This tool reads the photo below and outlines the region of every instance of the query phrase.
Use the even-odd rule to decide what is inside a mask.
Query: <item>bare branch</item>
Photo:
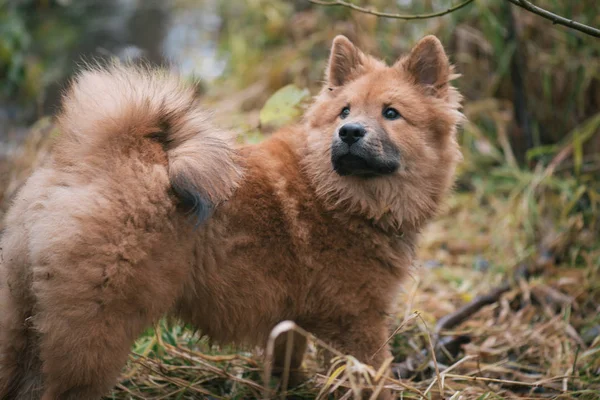
[[[311,3],[326,6],[342,6],[364,13],[380,17],[407,20],[418,20],[439,17],[453,12],[466,6],[475,0],[467,0],[455,6],[449,8],[443,11],[433,13],[425,14],[407,15],[383,12],[358,6],[354,4],[341,0],[323,1],[325,0],[307,0]]]
[[[409,15],[383,12],[374,9],[362,7],[343,0],[308,0],[310,3],[325,6],[340,6],[349,8],[356,11],[372,15],[379,17],[406,20],[418,20],[439,17],[456,11],[472,3],[475,0],[467,0],[443,11],[433,13]],[[506,0],[511,3],[530,12],[540,16],[549,20],[556,24],[562,25],[595,37],[600,37],[600,29],[592,27],[570,19],[560,16],[533,4],[527,0]]]
[[[595,28],[561,16],[539,7],[526,0],[508,0],[509,2],[526,10],[543,17],[553,22],[553,24],[559,24],[579,31],[595,37],[600,37],[600,29]]]
[[[494,304],[500,299],[502,295],[510,290],[510,285],[506,284],[502,284],[502,285],[493,289],[492,291],[485,295],[478,296],[472,301],[462,307],[458,310],[439,319],[435,328],[435,336],[438,337],[441,331],[451,329],[465,321],[482,308],[487,305]]]

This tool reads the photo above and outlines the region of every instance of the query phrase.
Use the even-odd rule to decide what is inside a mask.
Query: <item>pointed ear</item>
[[[326,74],[326,78],[329,84],[333,86],[340,86],[357,77],[361,72],[366,60],[365,56],[349,39],[342,35],[337,35],[333,42]]]
[[[450,75],[450,66],[448,58],[439,39],[432,35],[429,35],[420,40],[411,51],[408,57],[402,61],[402,65],[414,80],[416,84],[421,85],[427,88],[429,93],[439,97],[443,97],[447,91]]]

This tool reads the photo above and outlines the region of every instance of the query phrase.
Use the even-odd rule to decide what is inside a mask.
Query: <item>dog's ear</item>
[[[366,56],[346,37],[342,35],[337,35],[334,40],[332,46],[326,74],[326,78],[330,86],[341,86],[360,75],[364,67],[366,60]]]
[[[399,62],[402,68],[411,76],[415,83],[424,87],[428,94],[444,97],[447,92],[451,70],[448,58],[439,39],[432,35],[429,35],[420,40],[411,51],[407,58],[403,59]]]

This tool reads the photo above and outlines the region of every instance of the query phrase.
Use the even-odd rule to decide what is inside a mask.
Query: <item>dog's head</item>
[[[358,212],[370,218],[398,226],[404,223],[419,224],[433,215],[438,208],[440,200],[452,185],[455,166],[461,157],[456,141],[456,128],[462,118],[459,93],[448,83],[453,77],[452,68],[439,40],[433,36],[424,37],[408,55],[399,59],[391,66],[363,53],[345,37],[337,36],[333,43],[324,87],[307,113],[308,137],[305,165],[320,194],[335,205],[342,205],[352,212]]]

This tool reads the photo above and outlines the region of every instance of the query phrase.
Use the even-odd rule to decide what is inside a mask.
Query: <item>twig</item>
[[[268,399],[272,397],[271,389],[269,387],[269,383],[271,378],[275,353],[275,340],[281,335],[285,333],[294,331],[307,338],[311,338],[315,340],[315,342],[338,357],[344,357],[344,354],[340,352],[326,343],[316,338],[311,334],[300,327],[292,321],[282,321],[273,328],[270,334],[267,342],[265,358],[266,360],[263,376],[264,385],[263,388],[263,394],[265,399]]]
[[[388,338],[377,350],[371,357],[372,358],[388,344],[390,340],[392,340],[397,333],[409,322],[413,320],[419,316],[419,312],[414,312],[411,316],[403,321],[393,332]]]
[[[145,398],[140,395],[135,393],[128,388],[124,385],[118,382],[117,387],[120,389],[124,391],[134,398],[137,399],[143,399]]]
[[[340,6],[349,8],[356,11],[372,15],[379,17],[406,20],[418,20],[439,17],[456,11],[472,3],[475,0],[467,0],[443,11],[426,14],[419,14],[411,15],[383,12],[373,9],[361,7],[343,0],[333,0],[329,1],[323,0],[308,0],[310,3],[325,6]],[[511,3],[530,12],[540,16],[553,22],[553,24],[559,24],[595,37],[600,37],[600,29],[563,17],[537,6],[526,0],[506,0]]]
[[[167,373],[162,371],[162,365],[156,361],[149,358],[141,356],[135,361],[150,371],[155,373],[159,375],[159,378],[176,386],[181,387],[185,387],[188,389],[213,398],[219,399],[223,398],[205,389],[191,385],[190,386],[190,382],[180,378],[167,375]]]
[[[487,382],[507,384],[518,386],[523,386],[536,388],[540,387],[549,389],[556,390],[556,388],[545,385],[545,383],[550,381],[564,378],[563,376],[555,377],[550,379],[546,379],[533,382],[523,382],[517,381],[483,377],[477,376],[473,376],[453,374],[445,374],[446,377],[456,380],[478,381]]]
[[[429,344],[431,355],[434,366],[440,394],[443,396],[444,391],[444,387],[442,379],[441,379],[439,367],[437,361],[433,342],[430,335],[428,326],[427,326],[426,322],[420,314],[418,314],[419,319],[421,320],[425,327],[425,332]],[[428,392],[426,390],[425,394]],[[433,386],[433,381],[432,384]]]
[[[293,350],[293,339],[294,341],[293,331],[289,330],[287,333],[286,351],[285,356],[284,367],[283,380],[281,390],[281,399],[287,399],[287,390],[289,381],[291,361],[291,358]],[[265,385],[269,384],[265,381]]]
[[[444,330],[450,330],[465,321],[482,308],[487,305],[495,303],[500,299],[501,295],[510,290],[510,285],[505,283],[499,287],[495,288],[488,294],[476,297],[475,299],[458,310],[441,318],[436,325],[434,332],[434,339],[435,345],[430,352],[434,360],[438,357],[442,358],[446,356],[444,349],[449,353],[457,353],[461,345],[469,342],[470,338],[464,335],[460,335],[447,340],[440,339],[440,332]],[[404,361],[395,365],[394,370],[399,377],[403,378],[407,378],[416,370],[411,366],[414,364],[421,364],[427,357],[428,351],[424,348],[419,354],[408,358]],[[454,357],[456,354],[449,354]],[[449,360],[453,357],[447,357]]]
[[[475,313],[485,306],[492,304],[498,301],[502,294],[510,290],[510,285],[504,284],[494,289],[490,292],[488,294],[479,296],[469,303],[465,305],[458,310],[441,318],[436,325],[435,330],[435,336],[437,337],[442,330],[448,330],[462,323]]]
[[[325,6],[341,6],[349,8],[353,10],[379,17],[388,18],[407,20],[417,20],[434,18],[449,14],[462,8],[473,2],[475,0],[467,0],[455,6],[449,8],[443,11],[433,13],[410,15],[393,13],[381,12],[373,9],[369,9],[341,0],[323,1],[325,0],[308,0],[310,3]]]
[[[164,342],[163,345],[166,351],[173,355],[193,362],[202,366],[205,370],[232,381],[235,381],[243,384],[255,390],[259,391],[263,389],[261,385],[251,380],[238,377],[221,368],[215,366],[198,357],[192,356],[182,349]]]
[[[600,29],[595,28],[561,16],[544,9],[533,4],[527,0],[507,0],[511,3],[528,11],[543,17],[553,22],[553,24],[559,24],[595,37],[600,37]]]

